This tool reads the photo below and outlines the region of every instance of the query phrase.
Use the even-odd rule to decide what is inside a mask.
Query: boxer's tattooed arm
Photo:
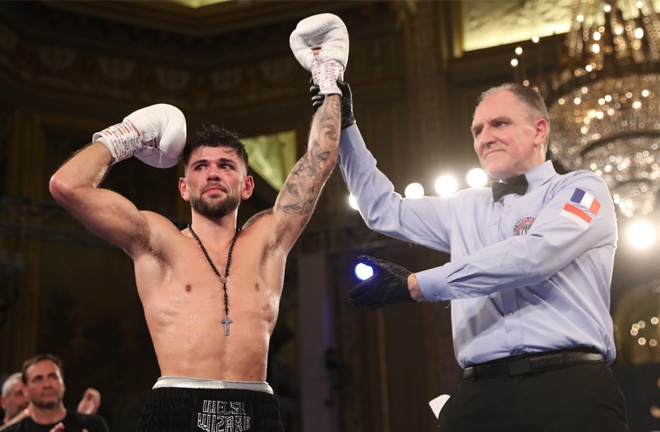
[[[336,165],[337,161],[340,135],[340,116],[341,104],[339,98],[328,98],[328,102],[323,105],[316,114],[311,127],[308,149],[304,156],[294,166],[281,190],[276,203],[276,210],[292,216],[299,216],[299,229],[303,228],[310,218],[323,187]]]

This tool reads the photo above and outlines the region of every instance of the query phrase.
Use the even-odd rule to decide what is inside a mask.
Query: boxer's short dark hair
[[[246,147],[241,141],[239,135],[233,132],[209,123],[203,125],[202,129],[198,130],[187,142],[183,150],[182,159],[185,167],[189,164],[190,157],[194,150],[200,147],[226,147],[232,149],[243,161],[247,169],[249,163],[249,159]]]

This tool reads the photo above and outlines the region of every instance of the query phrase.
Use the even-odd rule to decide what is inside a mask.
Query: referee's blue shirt
[[[615,359],[612,319],[610,315],[610,289],[617,236],[616,215],[610,192],[601,178],[588,171],[579,171],[563,175],[557,174],[549,160],[525,173],[529,185],[525,195],[508,194],[495,203],[490,188],[464,190],[451,197],[402,198],[384,174],[377,169],[375,159],[366,147],[356,124],[341,132],[340,167],[349,190],[356,198],[362,217],[370,228],[389,236],[451,254],[451,262],[416,274],[423,296],[428,301],[451,300],[452,333],[457,361],[463,367],[513,355],[582,347],[595,349],[603,354],[608,365]]]

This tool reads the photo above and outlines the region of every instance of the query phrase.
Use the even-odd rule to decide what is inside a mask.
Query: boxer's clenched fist
[[[326,13],[309,17],[300,21],[290,37],[290,46],[295,57],[304,68],[312,72],[313,80],[315,84],[319,85],[321,94],[341,94],[341,90],[337,87],[336,80],[343,80],[343,75],[348,61],[349,45],[349,39],[346,27],[341,19],[333,14]]]
[[[171,105],[165,104],[156,104],[136,111],[124,118],[123,122],[109,127],[93,135],[93,141],[103,143],[108,149],[111,155],[113,164],[134,156],[150,166],[161,168],[169,168],[177,164],[186,140],[186,122],[185,117],[179,109]]]

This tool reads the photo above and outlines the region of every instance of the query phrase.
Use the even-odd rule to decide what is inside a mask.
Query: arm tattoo
[[[313,122],[307,152],[294,166],[283,187],[277,201],[277,208],[282,212],[293,215],[306,216],[302,224],[306,223],[314,209],[322,187],[336,166],[340,133],[340,124],[339,120],[340,104],[334,99],[322,106]]]

